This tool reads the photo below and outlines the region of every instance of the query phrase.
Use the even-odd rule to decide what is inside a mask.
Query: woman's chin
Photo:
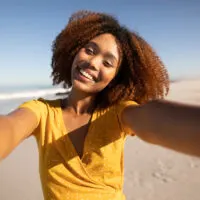
[[[72,88],[79,91],[87,93],[93,93],[94,92],[94,88],[90,85],[83,83],[77,80],[74,80],[73,83],[73,87]]]
[[[72,81],[72,85],[75,90],[77,90],[87,93],[92,94],[96,94],[102,91],[109,83],[106,83],[102,81],[97,83],[97,82],[84,81],[80,80],[77,78],[73,78]]]

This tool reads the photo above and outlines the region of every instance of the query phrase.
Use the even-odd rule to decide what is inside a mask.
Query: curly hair
[[[106,108],[123,100],[132,100],[138,102],[139,104],[144,103],[150,100],[159,99],[163,99],[169,90],[169,77],[166,69],[159,57],[148,43],[138,34],[129,30],[125,27],[120,25],[117,19],[112,16],[107,14],[88,11],[78,11],[71,16],[67,25],[56,38],[53,43],[52,50],[53,54],[51,63],[52,69],[53,85],[62,83],[64,88],[68,88],[72,86],[71,77],[71,70],[73,61],[75,56],[83,46],[85,46],[90,40],[99,35],[105,33],[111,33],[116,39],[118,44],[119,44],[122,55],[120,67],[116,76],[107,87],[97,94],[96,102],[96,106],[100,108]]]

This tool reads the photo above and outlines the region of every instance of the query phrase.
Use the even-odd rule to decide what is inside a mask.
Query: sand
[[[124,191],[128,200],[200,200],[200,159],[157,146],[146,143],[135,137],[128,137],[125,146],[125,178]],[[20,145],[4,160],[0,164],[0,200],[43,200],[42,194],[38,171],[38,155],[36,143],[34,138],[29,138]],[[171,84],[171,91],[168,96],[167,99],[179,101],[181,102],[200,105],[200,80],[194,80],[190,81],[184,81]]]

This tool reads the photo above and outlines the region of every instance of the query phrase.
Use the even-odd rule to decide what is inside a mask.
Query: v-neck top
[[[119,200],[124,200],[125,198],[123,192],[124,170],[124,143],[127,134],[131,134],[130,130],[124,130],[121,121],[121,111],[127,106],[137,104],[133,101],[125,101],[106,109],[103,111],[95,110],[92,116],[88,132],[85,138],[84,145],[83,154],[81,158],[78,155],[70,139],[66,128],[65,127],[61,106],[61,99],[53,100],[37,99],[39,100],[32,100],[24,103],[19,107],[29,109],[36,115],[38,124],[33,133],[36,139],[39,151],[39,168],[44,198],[46,200]]]

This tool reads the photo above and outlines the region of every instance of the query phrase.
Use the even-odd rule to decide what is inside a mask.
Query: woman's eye
[[[112,63],[108,61],[104,61],[103,64],[107,67],[112,67]]]
[[[90,55],[93,55],[94,53],[93,49],[89,48],[86,48],[86,53]]]

